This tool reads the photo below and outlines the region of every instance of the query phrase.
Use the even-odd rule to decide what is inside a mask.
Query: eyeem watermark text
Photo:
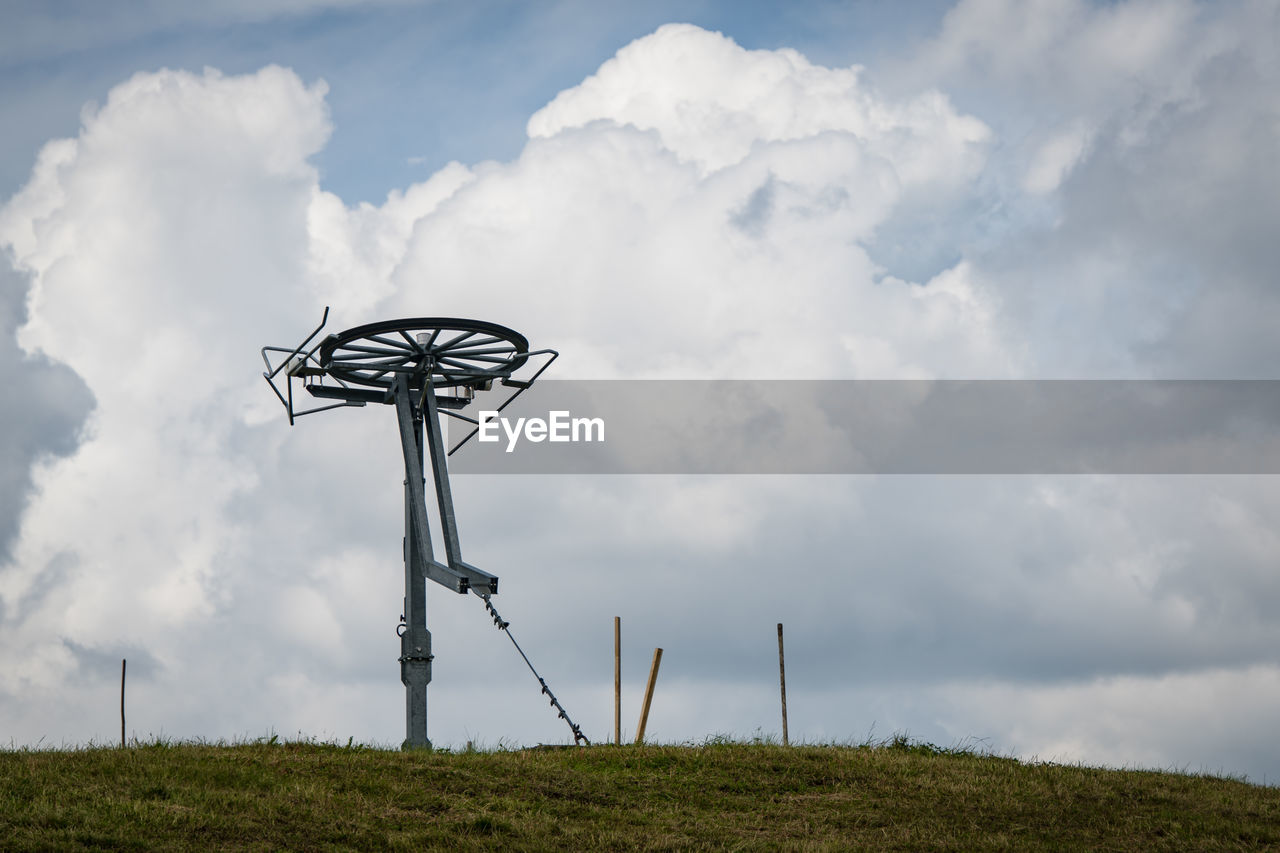
[[[572,417],[568,410],[549,411],[547,420],[535,417],[510,419],[500,416],[498,411],[479,411],[478,422],[478,441],[483,442],[497,442],[501,440],[501,434],[505,433],[507,444],[504,452],[511,453],[521,438],[536,443],[544,441],[557,442],[605,442],[604,420],[600,418]]]

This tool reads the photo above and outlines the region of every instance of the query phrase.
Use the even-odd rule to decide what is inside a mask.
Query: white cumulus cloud
[[[345,326],[384,316],[450,314],[498,319],[566,352],[566,373],[633,376],[899,376],[1008,369],[986,300],[959,268],[929,284],[884,276],[861,248],[909,185],[955,184],[973,176],[984,155],[982,123],[956,114],[936,92],[899,106],[859,88],[856,72],[813,67],[795,52],[748,53],[718,34],[674,26],[631,45],[581,89],[626,96],[624,81],[598,82],[635,54],[669,73],[691,54],[721,79],[756,78],[761,101],[696,85],[668,110],[668,120],[701,110],[728,118],[685,127],[676,136],[736,152],[732,163],[695,162],[665,133],[598,113],[573,126],[544,127],[512,163],[453,164],[377,206],[348,207],[321,188],[309,160],[330,133],[323,82],[308,86],[284,68],[231,78],[214,71],[142,73],[117,87],[74,138],[47,145],[26,187],[4,206],[0,234],[31,286],[22,346],[74,369],[97,397],[83,440],[72,456],[43,464],[4,578],[7,694],[64,688],[82,667],[85,651],[117,650],[155,662],[156,677],[183,684],[191,667],[223,669],[249,634],[275,647],[307,649],[349,667],[378,648],[363,620],[378,618],[369,608],[337,608],[366,574],[394,608],[396,576],[376,569],[378,546],[398,538],[395,446],[377,418],[338,417],[286,431],[250,357],[264,343],[290,343],[329,305]],[[713,487],[706,512],[734,517],[735,494]],[[264,678],[272,656],[258,649],[244,678]],[[675,542],[713,534],[714,525],[683,533],[675,526]],[[540,117],[575,96],[570,89]]]

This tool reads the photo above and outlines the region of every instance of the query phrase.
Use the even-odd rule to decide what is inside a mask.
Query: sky
[[[299,737],[398,745],[404,732],[395,629],[401,610],[402,467],[393,418],[380,407],[315,415],[291,427],[261,376],[260,346],[296,344],[331,306],[331,330],[402,316],[462,316],[502,323],[561,353],[554,376],[581,379],[1277,379],[1280,246],[1280,4],[970,0],[956,2],[442,3],[286,0],[178,5],[135,0],[118,4],[3,2],[0,32],[0,374],[7,390],[0,427],[0,739],[14,746],[108,743],[118,737],[119,659],[128,658],[128,731],[140,739]],[[503,578],[496,604],[540,672],[593,741],[612,736],[612,617],[622,617],[624,732],[632,736],[652,649],[665,649],[647,735],[662,742],[779,736],[776,623],[786,624],[789,730],[792,741],[858,743],[897,734],[1033,760],[1227,774],[1273,785],[1279,777],[1280,491],[1273,476],[465,475],[452,484],[466,560]],[[438,746],[562,743],[572,738],[477,600],[432,588],[427,605],[435,652],[428,731]]]

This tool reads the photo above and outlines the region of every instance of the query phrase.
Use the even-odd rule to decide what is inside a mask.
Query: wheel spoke
[[[407,346],[393,339],[378,335],[368,335],[365,340],[375,341],[382,344],[399,349],[409,350],[413,352],[417,352],[418,348],[416,344],[412,339],[408,339],[409,345]]]
[[[480,365],[475,365],[462,361],[442,357],[438,359],[437,363],[450,365],[463,371],[480,374],[488,374],[494,372],[495,368],[491,368]]]
[[[341,347],[337,349],[342,353],[341,357],[348,358],[347,352],[365,353],[378,355],[404,357],[408,354],[403,347],[392,348],[382,347],[371,347],[353,343],[341,345]]]
[[[442,351],[447,350],[459,343],[476,335],[478,332],[474,331],[466,331],[445,343],[435,347],[435,351]]]
[[[394,360],[405,361],[418,359],[418,355],[405,352],[380,352],[360,353],[356,352],[350,353],[344,351],[335,354],[333,362],[340,363],[363,361],[380,358]]]
[[[456,363],[460,360],[467,361],[471,361],[488,362],[498,364],[503,364],[507,363],[512,359],[506,358],[499,358],[491,356],[467,354],[458,354],[450,353],[447,357]],[[437,360],[443,360],[447,356],[437,356]]]
[[[468,346],[449,349],[448,354],[452,356],[463,357],[469,357],[473,355],[488,355],[500,353],[506,353],[509,355],[515,355],[515,348],[509,345],[502,347],[495,347],[476,349],[473,347],[482,346],[479,344],[469,344]]]
[[[358,369],[386,365],[404,364],[412,360],[407,357],[388,358],[379,360],[367,360],[374,358],[371,356],[359,357],[355,360],[339,359],[331,360],[330,367],[341,369]]]
[[[463,346],[458,346],[456,341],[448,343],[436,348],[438,352],[448,352],[452,353],[502,342],[501,338],[490,336],[474,340],[470,340]]]
[[[435,341],[443,330],[443,329],[438,328],[433,330],[428,340],[424,346],[424,349],[430,350]]]
[[[488,350],[476,350],[472,347],[481,346],[468,344],[466,347],[455,347],[449,350],[449,355],[456,356],[487,355],[492,355],[496,352],[506,352],[508,356],[516,355],[516,347],[509,345],[502,347],[489,347]]]

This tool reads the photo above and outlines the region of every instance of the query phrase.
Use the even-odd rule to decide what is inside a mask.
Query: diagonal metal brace
[[[423,465],[417,445],[413,420],[413,409],[406,376],[398,376],[393,386],[399,430],[401,436],[410,503],[408,510],[412,526],[412,533],[419,543],[430,543],[430,530],[426,514],[425,492],[422,480]],[[467,576],[423,555],[424,547],[414,550],[418,555],[422,571],[426,577],[459,593],[467,593],[471,585]]]
[[[436,397],[429,385],[424,388],[421,405],[421,411],[425,420],[424,444],[431,461],[448,566],[467,577],[471,589],[478,594],[496,594],[498,590],[498,577],[475,567],[463,561],[448,476],[446,455],[443,440]]]

